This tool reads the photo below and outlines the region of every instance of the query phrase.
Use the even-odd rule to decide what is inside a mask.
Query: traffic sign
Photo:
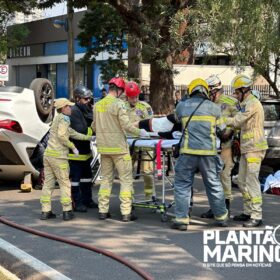
[[[4,64],[0,64],[0,81],[8,81],[9,79],[9,66]]]

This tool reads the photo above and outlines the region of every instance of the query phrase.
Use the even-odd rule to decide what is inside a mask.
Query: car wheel
[[[45,122],[48,118],[49,116],[52,112],[54,100],[54,92],[53,87],[51,83],[48,79],[41,78],[37,78],[32,81],[30,85],[30,89],[33,90],[34,93],[36,106],[38,114],[42,120],[43,121]]]

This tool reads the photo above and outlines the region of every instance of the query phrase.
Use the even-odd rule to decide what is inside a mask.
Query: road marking
[[[54,269],[25,252],[11,244],[1,238],[0,239],[0,248],[21,261],[23,263],[27,265],[37,271],[43,275],[48,277],[52,279],[53,280],[72,280]]]

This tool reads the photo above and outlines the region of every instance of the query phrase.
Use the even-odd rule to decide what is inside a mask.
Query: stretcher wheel
[[[161,214],[161,222],[167,222],[168,221],[168,217],[167,217],[166,213],[162,213],[164,214]]]

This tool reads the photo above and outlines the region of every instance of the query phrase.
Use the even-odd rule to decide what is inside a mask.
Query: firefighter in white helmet
[[[116,167],[119,175],[121,187],[119,196],[121,203],[120,208],[123,222],[128,222],[136,219],[137,218],[131,213],[132,207],[133,178],[132,177],[132,163],[125,132],[143,137],[150,136],[144,129],[138,129],[131,123],[127,114],[125,103],[119,98],[125,90],[125,81],[121,78],[112,78],[109,82],[109,92],[107,96],[95,104],[93,111],[93,120],[92,127],[96,134],[97,149],[101,156],[101,167],[102,181],[98,195],[99,219],[104,220],[110,217],[109,208],[109,203],[114,175],[114,168]]]
[[[146,119],[150,119],[153,117],[153,113],[152,109],[150,105],[144,101],[139,101],[140,88],[138,86],[135,82],[127,82],[125,88],[125,93],[127,97],[126,107],[130,121],[133,123]],[[146,199],[150,199],[153,193],[153,175],[144,175],[144,191]],[[146,174],[150,174],[153,170],[152,161],[148,161],[154,156],[150,153],[150,155],[143,155],[142,158],[143,159],[141,168]]]
[[[235,117],[226,119],[227,125],[241,129],[241,157],[239,166],[238,183],[239,187],[242,191],[244,207],[242,214],[234,217],[234,220],[239,221],[244,221],[243,227],[259,227],[262,223],[262,198],[259,179],[258,179],[261,163],[265,155],[266,150],[268,147],[264,132],[264,111],[261,103],[252,93],[251,87],[253,83],[251,79],[245,75],[237,75],[232,81],[232,86],[241,103],[241,110]]]
[[[227,126],[226,131],[221,132],[220,136],[222,144],[221,145],[221,157],[224,163],[224,167],[220,174],[220,175],[225,197],[225,201],[228,212],[230,215],[230,201],[232,200],[231,183],[231,172],[234,165],[232,154],[232,143],[234,131],[232,128],[228,127]],[[234,117],[239,110],[239,103],[237,99],[233,97],[223,94],[223,88],[221,80],[215,75],[211,75],[211,76],[205,80],[208,84],[210,93],[210,99],[215,103],[221,108],[221,113],[222,117]],[[201,215],[202,218],[212,218],[214,217],[213,213],[211,209]]]
[[[68,153],[70,148],[77,157],[79,152],[73,143],[68,139],[70,138],[78,140],[85,140],[89,141],[93,137],[81,134],[70,128],[70,122],[71,108],[74,104],[65,98],[61,98],[56,100],[54,105],[57,110],[58,114],[53,121],[50,130],[50,134],[47,147],[44,154],[44,167],[45,179],[40,200],[42,207],[41,219],[44,220],[57,217],[51,210],[51,196],[54,189],[56,180],[58,181],[61,193],[61,202],[63,210],[63,220],[69,220],[73,219],[71,193],[71,184],[69,178],[69,172]]]

